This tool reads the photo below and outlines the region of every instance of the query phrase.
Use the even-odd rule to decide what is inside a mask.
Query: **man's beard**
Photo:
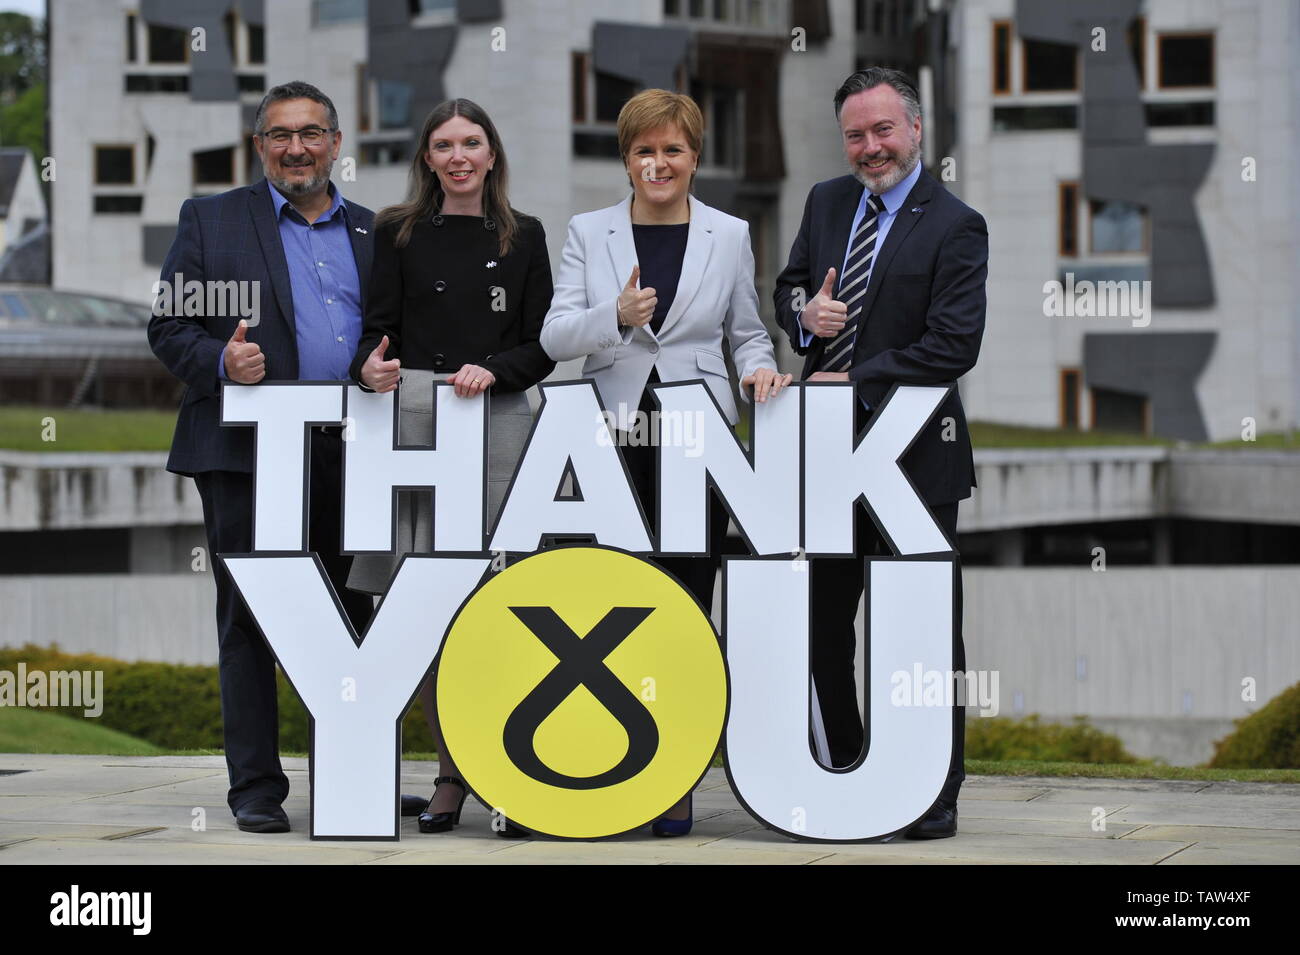
[[[857,163],[853,163],[853,174],[872,194],[880,195],[890,190],[908,176],[916,166],[920,156],[920,141],[918,136],[911,150],[903,157],[892,156],[895,160],[891,170],[882,176],[869,176],[865,168]]]
[[[323,188],[328,184],[333,164],[332,160],[324,162],[317,160],[315,165],[318,170],[317,174],[303,180],[297,180],[272,176],[264,167],[264,172],[268,180],[283,194],[287,196],[303,196],[311,194]]]

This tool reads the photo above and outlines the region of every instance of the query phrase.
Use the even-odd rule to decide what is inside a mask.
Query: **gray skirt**
[[[487,509],[489,530],[495,520],[524,447],[533,421],[531,408],[525,392],[493,393],[489,397],[487,472]],[[431,534],[432,510],[429,492],[398,492],[396,554],[362,555],[354,558],[347,585],[350,589],[376,595],[385,594],[401,557],[409,553],[427,553],[432,551]],[[429,445],[433,443],[433,383],[451,378],[450,374],[403,368],[399,399],[399,440],[404,444]]]

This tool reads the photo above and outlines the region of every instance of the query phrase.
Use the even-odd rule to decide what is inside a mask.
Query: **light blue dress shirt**
[[[890,229],[906,199],[918,180],[922,170],[922,164],[918,161],[912,171],[896,185],[881,195],[886,210],[879,216],[877,224],[878,231],[875,248],[876,252],[873,256],[866,281],[866,287],[870,287],[871,277],[878,254],[883,247]],[[849,240],[846,245],[842,262],[837,274],[837,279],[843,275],[847,267],[849,253],[852,247],[852,240],[867,211],[868,190],[864,187],[849,232]],[[800,324],[801,346],[806,348],[815,337]]]
[[[340,193],[331,181],[329,189],[333,199],[329,210],[310,225],[274,185],[270,190],[291,284],[300,380],[346,380],[362,329],[359,276],[352,248],[347,210]],[[219,375],[225,379],[224,348],[219,361]]]

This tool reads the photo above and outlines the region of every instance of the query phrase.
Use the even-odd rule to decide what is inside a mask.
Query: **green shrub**
[[[1255,713],[1235,721],[1236,728],[1231,734],[1215,743],[1215,753],[1208,765],[1212,768],[1300,768],[1300,683],[1281,692]]]
[[[28,674],[36,670],[102,670],[104,674],[103,711],[97,721],[100,725],[139,738],[165,749],[222,750],[223,740],[218,667],[148,662],[131,663],[91,654],[65,654],[57,649],[28,645],[21,648],[0,648],[0,669],[16,673],[19,661],[25,663]],[[305,753],[309,747],[309,715],[281,671],[277,670],[280,749]],[[403,747],[405,752],[431,752],[435,748],[418,698],[406,715],[403,725]],[[65,708],[45,707],[52,712],[68,714]]]
[[[969,760],[1027,760],[1051,762],[1118,763],[1136,763],[1137,759],[1127,752],[1119,739],[1088,724],[1084,716],[1075,717],[1073,724],[1040,723],[1038,715],[1032,714],[1020,720],[1005,718],[967,718],[964,757]]]

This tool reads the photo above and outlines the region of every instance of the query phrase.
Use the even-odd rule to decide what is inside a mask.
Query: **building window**
[[[1196,87],[1212,87],[1214,83],[1214,35],[1209,33],[1199,34],[1161,34],[1157,36],[1158,84],[1161,89]]]
[[[121,145],[119,146],[95,146],[95,185],[135,185],[134,145]]]
[[[235,165],[234,146],[193,152],[193,186],[208,185],[232,185],[235,180]]]
[[[1145,54],[1146,34],[1146,22],[1144,17],[1138,16],[1130,23],[1127,33],[1127,40],[1129,48],[1138,77],[1138,86],[1140,90],[1146,88]]]
[[[1080,408],[1080,395],[1081,373],[1078,368],[1061,368],[1060,373],[1060,427],[1069,430],[1078,430],[1080,426],[1079,414]]]
[[[147,30],[148,40],[148,63],[187,63],[189,33],[185,29],[152,24],[148,24]]]
[[[993,110],[993,132],[1020,132],[1078,128],[1078,107],[1072,104],[1044,104],[1042,105],[1010,106],[995,106]]]
[[[360,146],[360,163],[367,165],[391,165],[406,162],[411,158],[410,145],[406,139],[401,140],[363,142]]]
[[[597,122],[616,122],[621,108],[638,91],[635,83],[596,70],[595,75],[595,118]]]
[[[133,14],[128,14],[126,18],[126,63],[136,63],[138,54],[137,27],[137,17]]]
[[[456,0],[408,0],[409,12],[413,18],[430,14],[454,11],[456,7]]]
[[[574,130],[572,137],[572,151],[575,156],[590,158],[610,159],[617,160],[621,158],[619,152],[616,134],[611,130]]]
[[[1062,257],[1076,257],[1079,253],[1078,227],[1079,211],[1079,186],[1077,182],[1060,182],[1058,186],[1058,255]]]
[[[1075,91],[1078,87],[1077,77],[1078,55],[1077,49],[1074,45],[1022,39],[1023,86],[1024,92],[1050,92]]]
[[[1090,240],[1090,252],[1096,254],[1136,253],[1146,251],[1146,217],[1143,208],[1130,202],[1116,200],[1091,200],[1089,204]]]
[[[372,131],[371,114],[371,88],[367,65],[359,62],[356,66],[356,81],[357,125],[358,132],[364,133]]]
[[[1149,400],[1143,395],[1100,388],[1091,388],[1093,429],[1100,431],[1149,435],[1151,430]]]
[[[1189,101],[1185,102],[1155,102],[1143,104],[1148,127],[1180,127],[1191,126],[1212,127],[1215,123],[1215,103],[1211,101]]]
[[[253,64],[265,64],[265,27],[260,25],[248,24],[248,63]]]
[[[185,74],[170,74],[148,73],[138,74],[130,73],[125,75],[124,80],[125,93],[187,93],[189,89],[189,76]]]
[[[412,90],[410,84],[399,82],[381,80],[377,82],[379,107],[378,109],[380,130],[403,129],[410,125],[410,106]]]
[[[1005,94],[1011,92],[1011,22],[1003,20],[993,22],[993,55],[992,60],[993,94]]]
[[[94,200],[94,213],[99,214],[139,214],[142,210],[142,195],[95,195]]]
[[[590,58],[588,53],[575,51],[571,55],[572,120],[576,124],[585,124],[588,120],[588,76],[590,69]]]
[[[742,111],[739,92],[732,88],[693,82],[691,86],[691,95],[701,108],[704,124],[703,148],[699,160],[701,165],[738,170],[742,169]]]
[[[366,20],[366,0],[313,0],[312,7],[313,25],[320,26],[362,20]]]

